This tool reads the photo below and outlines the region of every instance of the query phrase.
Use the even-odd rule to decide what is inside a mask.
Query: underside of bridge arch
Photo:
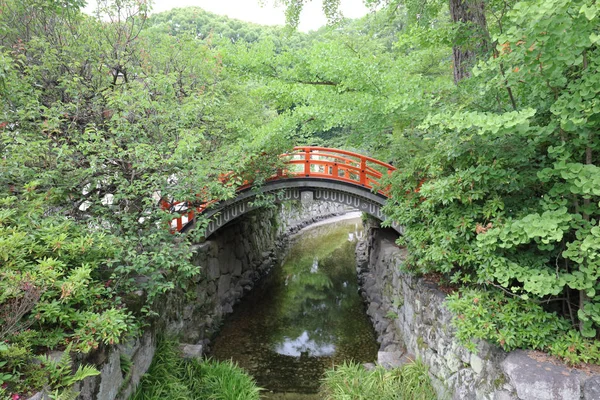
[[[294,200],[305,202],[316,201],[332,202],[345,205],[368,214],[382,221],[387,219],[381,210],[386,201],[386,197],[380,194],[373,193],[368,189],[352,184],[347,184],[336,181],[313,179],[294,178],[269,182],[259,188],[249,189],[240,192],[236,198],[219,203],[212,208],[204,212],[204,216],[208,218],[209,222],[204,235],[206,238],[226,224],[259,207],[254,204],[257,194],[271,194],[275,203]],[[392,228],[402,234],[402,227],[392,222]],[[194,223],[187,224],[185,230],[193,229]]]

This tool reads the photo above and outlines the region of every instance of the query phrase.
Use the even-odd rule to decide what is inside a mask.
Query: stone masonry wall
[[[243,216],[217,231],[209,240],[194,246],[193,262],[201,268],[201,272],[190,281],[186,290],[178,289],[167,294],[157,302],[158,317],[141,337],[124,344],[101,349],[77,361],[95,364],[101,371],[101,375],[88,378],[75,388],[80,392],[79,399],[92,400],[103,400],[126,399],[133,393],[142,376],[148,369],[155,353],[157,336],[166,334],[178,337],[183,342],[182,351],[186,356],[201,356],[214,334],[218,331],[225,316],[233,311],[233,307],[277,262],[286,248],[287,237],[310,223],[347,212],[347,207],[333,203],[313,202],[306,204],[296,203],[279,205],[272,209],[256,211]],[[37,398],[42,399],[42,395],[38,393]]]
[[[600,376],[573,369],[561,363],[545,361],[534,353],[520,350],[507,353],[497,347],[484,342],[478,342],[477,353],[471,353],[458,343],[451,325],[452,314],[444,306],[445,296],[435,284],[399,271],[405,257],[405,250],[395,245],[396,234],[391,231],[371,227],[365,235],[366,239],[357,246],[357,268],[362,294],[368,306],[368,313],[378,334],[381,347],[379,362],[399,366],[404,360],[418,357],[429,366],[430,375],[440,399],[472,400],[555,400],[600,399]]]

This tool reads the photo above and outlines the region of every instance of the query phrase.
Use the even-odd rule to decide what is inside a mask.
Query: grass
[[[326,372],[321,390],[322,399],[330,400],[432,400],[437,398],[436,393],[431,383],[426,365],[418,360],[399,369],[387,370],[379,366],[368,372],[361,364],[353,363],[345,363]]]
[[[198,399],[213,400],[258,400],[260,391],[252,378],[231,361],[223,362],[208,360],[182,359],[178,351],[178,346],[176,342],[169,340],[161,340],[149,370],[142,380],[136,392],[130,399],[135,400],[194,400]]]
[[[142,380],[131,400],[194,400],[198,399],[209,400],[259,400],[260,389],[256,385],[253,379],[233,362],[220,362],[212,360],[181,359],[176,341],[162,339],[159,343],[155,356],[148,372]],[[368,372],[360,363],[345,363],[326,372],[321,389],[321,398],[325,400],[431,400],[436,399],[436,393],[431,383],[426,365],[418,360],[399,369],[387,370],[380,366]]]

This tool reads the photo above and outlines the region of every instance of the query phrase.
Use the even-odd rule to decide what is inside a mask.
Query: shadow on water
[[[322,375],[327,368],[345,361],[372,362],[376,357],[378,348],[373,330],[359,294],[355,268],[354,250],[357,236],[363,235],[360,219],[351,219],[315,227],[304,231],[294,239],[287,258],[283,265],[277,268],[236,307],[233,313],[226,321],[219,335],[214,342],[211,356],[219,360],[232,359],[254,376],[259,385],[268,390],[262,398],[269,399],[316,399]]]

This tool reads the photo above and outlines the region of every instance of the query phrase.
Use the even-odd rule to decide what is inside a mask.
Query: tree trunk
[[[454,80],[456,84],[462,79],[470,77],[471,73],[471,68],[474,66],[477,56],[486,53],[489,47],[489,37],[486,23],[484,2],[480,0],[449,0],[449,6],[452,22],[460,24],[458,40],[453,47],[453,64]]]

